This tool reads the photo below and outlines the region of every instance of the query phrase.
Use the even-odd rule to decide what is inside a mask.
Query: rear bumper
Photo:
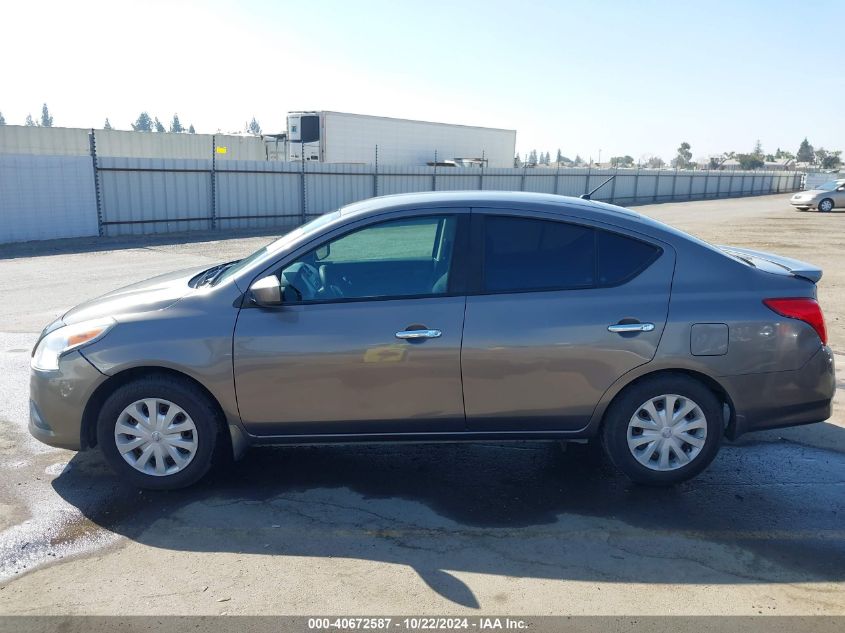
[[[726,377],[722,379],[733,397],[736,416],[726,433],[733,439],[747,432],[819,422],[828,419],[832,413],[832,401],[836,388],[834,358],[829,347],[823,345],[802,368],[793,371],[773,372]]]

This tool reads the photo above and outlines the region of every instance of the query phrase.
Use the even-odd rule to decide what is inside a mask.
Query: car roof
[[[351,204],[340,209],[342,216],[364,216],[407,208],[466,207],[476,207],[526,209],[540,209],[568,215],[594,216],[598,220],[626,219],[630,221],[642,221],[642,215],[628,209],[610,204],[568,196],[528,192],[500,191],[443,191],[411,193],[382,196]]]

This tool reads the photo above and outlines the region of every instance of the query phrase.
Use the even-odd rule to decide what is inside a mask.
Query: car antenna
[[[617,176],[613,175],[589,192],[581,195],[578,198],[586,200],[591,200],[591,196],[597,191],[616,177]]]

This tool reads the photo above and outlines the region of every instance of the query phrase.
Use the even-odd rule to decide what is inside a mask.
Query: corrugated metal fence
[[[514,190],[577,196],[592,190],[612,176],[616,177],[594,194],[593,199],[622,205],[754,195],[793,191],[800,185],[800,175],[795,172],[749,172],[650,170],[540,169],[393,167],[264,161],[233,161],[214,164],[210,161],[108,158],[98,160],[102,225],[104,235],[137,234],[199,229],[229,229],[292,226],[348,203],[378,195],[435,190]]]
[[[377,195],[434,190],[513,190],[577,196],[596,188],[611,176],[616,177],[594,194],[593,199],[624,205],[787,192],[800,188],[801,172],[747,172],[626,169],[619,170],[524,168],[446,168],[277,162],[264,160],[232,160],[232,155],[213,152],[217,139],[209,137],[208,157],[132,158],[116,155],[126,134],[146,142],[157,135],[102,130],[85,137],[64,133],[67,150],[63,155],[44,155],[8,152],[9,147],[0,147],[0,243],[88,235],[142,234],[190,230],[289,227],[348,203]],[[87,155],[78,155],[87,141]],[[190,143],[205,141],[197,135]]]
[[[805,190],[813,189],[825,183],[835,180],[845,178],[845,172],[835,173],[811,172],[804,175],[802,188]]]

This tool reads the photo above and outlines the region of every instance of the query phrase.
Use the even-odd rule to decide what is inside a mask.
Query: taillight
[[[773,299],[765,299],[763,302],[766,306],[775,312],[785,317],[801,320],[809,324],[816,332],[821,340],[822,344],[827,344],[827,336],[825,323],[821,308],[817,301],[811,298],[775,298]]]

